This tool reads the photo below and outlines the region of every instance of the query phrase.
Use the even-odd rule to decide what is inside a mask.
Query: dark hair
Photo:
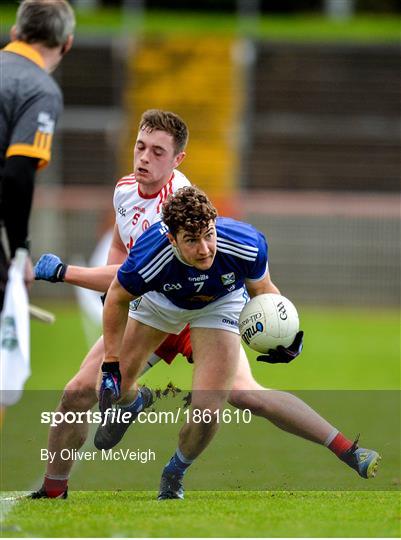
[[[208,198],[205,193],[195,186],[187,186],[177,190],[174,194],[171,194],[163,205],[162,210],[163,221],[169,228],[170,232],[175,238],[180,228],[197,236],[204,229],[208,226],[211,220],[215,220],[217,216],[217,211]]]
[[[36,43],[40,43],[49,48],[54,48],[65,44],[69,36],[73,34],[75,26],[75,18],[73,10],[70,4],[65,0],[24,0],[20,5],[17,11],[16,26],[17,38],[29,44]]]
[[[151,109],[144,112],[142,115],[139,126],[139,130],[146,129],[151,131],[156,130],[165,131],[173,137],[175,150],[176,154],[182,152],[185,148],[188,141],[188,129],[186,124],[179,116],[174,113],[157,109]]]

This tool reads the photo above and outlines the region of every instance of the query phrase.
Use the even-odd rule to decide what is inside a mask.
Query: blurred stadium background
[[[55,74],[64,92],[65,110],[56,135],[52,164],[39,175],[31,224],[34,260],[44,251],[57,253],[68,262],[78,259],[89,260],[96,245],[113,222],[112,199],[116,179],[132,171],[132,151],[139,118],[144,109],[158,107],[175,111],[187,121],[190,129],[188,156],[180,169],[195,183],[205,189],[222,212],[249,221],[267,233],[273,281],[302,309],[302,326],[309,340],[303,359],[288,366],[268,366],[251,361],[256,379],[270,388],[313,390],[306,399],[350,436],[360,430],[366,443],[383,452],[383,474],[371,491],[288,493],[244,497],[240,491],[223,500],[224,510],[219,510],[219,493],[190,495],[184,512],[160,511],[147,496],[101,491],[98,496],[75,491],[67,512],[62,507],[55,518],[53,506],[16,504],[6,519],[5,535],[17,536],[214,536],[372,536],[399,536],[399,393],[387,392],[399,388],[399,316],[400,270],[400,60],[399,39],[401,3],[397,0],[170,0],[75,0],[77,27],[75,45]],[[59,320],[52,328],[32,322],[33,375],[27,384],[27,390],[61,389],[75,372],[89,344],[100,330],[82,332],[73,287],[37,282],[31,291],[35,301],[55,311]],[[278,474],[277,489],[291,489],[296,479],[309,476],[329,489],[337,482],[356,490],[365,489],[322,449],[267,426],[259,448],[269,474]],[[26,459],[25,452],[46,441],[45,426],[36,427],[31,392],[26,392],[19,405],[8,410],[4,441],[22,441],[17,448],[4,446],[8,471],[19,473],[27,486],[38,488],[41,464]],[[168,381],[187,389],[193,371],[181,358],[170,367],[161,364],[146,377],[146,384],[164,387]],[[0,42],[6,43],[18,3],[0,0]],[[103,477],[105,465],[93,476],[84,465],[74,475],[70,488],[80,490],[82,479]],[[365,400],[362,407],[348,407],[343,389]],[[225,454],[212,451],[200,459],[200,475],[205,461]],[[58,403],[58,391],[40,397]]]
[[[33,258],[49,250],[70,261],[78,257],[88,260],[98,240],[112,222],[112,197],[115,180],[132,170],[132,150],[141,111],[156,107],[176,111],[187,121],[190,129],[188,156],[181,169],[195,183],[207,191],[222,213],[248,220],[264,231],[269,239],[272,277],[295,303],[393,306],[399,304],[400,220],[399,208],[400,126],[399,0],[304,0],[300,1],[224,0],[202,1],[195,6],[188,0],[174,0],[167,2],[151,0],[74,0],[78,21],[75,45],[55,74],[65,94],[65,110],[56,138],[52,165],[40,175],[32,219]],[[73,288],[37,283],[32,291],[36,297],[71,297]],[[3,5],[1,40],[5,44],[17,3]]]

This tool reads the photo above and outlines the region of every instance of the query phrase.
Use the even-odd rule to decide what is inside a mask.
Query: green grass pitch
[[[183,501],[166,501],[161,503],[154,500],[156,493],[142,492],[76,492],[66,501],[51,501],[23,502],[17,505],[7,520],[4,535],[10,537],[30,536],[55,537],[178,537],[331,537],[386,537],[399,535],[399,498],[394,494],[383,492],[362,493],[358,492],[239,492],[193,492]]]
[[[319,396],[322,413],[335,414],[350,437],[361,429],[364,443],[377,446],[383,455],[382,466],[377,479],[370,481],[360,479],[324,449],[286,434],[269,425],[266,426],[266,455],[252,456],[257,478],[266,473],[273,484],[273,489],[250,491],[245,468],[235,461],[228,473],[243,488],[218,491],[216,476],[228,457],[239,455],[243,446],[248,451],[252,449],[251,441],[232,440],[227,453],[224,438],[216,438],[187,479],[188,489],[185,501],[155,501],[158,470],[151,473],[150,491],[127,491],[135,488],[135,475],[131,464],[121,470],[122,488],[111,489],[106,466],[93,469],[80,465],[70,481],[70,498],[66,501],[2,501],[1,537],[94,537],[246,537],[339,537],[400,537],[400,483],[399,456],[393,448],[391,421],[399,422],[399,405],[390,415],[374,401],[383,402],[382,396],[398,395],[400,381],[399,350],[399,314],[393,310],[332,309],[299,307],[302,324],[306,334],[304,353],[294,363],[286,366],[258,365],[253,353],[249,354],[255,377],[266,386]],[[76,307],[67,305],[48,305],[57,313],[57,323],[51,327],[32,322],[32,376],[25,387],[29,390],[60,390],[77,369],[87,348]],[[190,385],[191,367],[179,358],[172,367],[159,364],[145,379],[149,385],[165,386],[170,380],[185,389]],[[350,390],[369,391],[372,402],[363,425],[355,425],[353,412],[338,396],[351,395]],[[40,483],[40,473],[30,473],[32,466],[28,440],[21,455],[2,463],[2,475],[6,476],[8,467],[20,468],[23,475],[32,474],[32,488]],[[77,491],[81,478],[93,474],[105,479],[104,491]],[[207,486],[209,469],[213,491],[192,490],[191,480],[199,476]],[[2,435],[13,432],[13,407],[6,414]],[[166,458],[174,450],[176,442],[173,438],[164,443]],[[46,446],[46,428],[38,437],[42,446]],[[305,481],[305,489],[293,482],[293,476]],[[137,443],[134,428],[128,434]],[[14,493],[6,492],[2,497],[10,497]],[[369,432],[372,421],[376,429]],[[7,441],[1,440],[6,452]]]
[[[146,35],[193,35],[209,34],[223,36],[245,33],[253,37],[291,41],[346,42],[379,43],[399,42],[399,14],[371,14],[359,13],[348,21],[331,20],[319,14],[302,13],[292,16],[269,14],[262,15],[258,23],[253,20],[239,25],[237,14],[223,13],[205,13],[181,10],[177,11],[162,11],[154,10],[145,12],[144,17],[140,18],[116,8],[105,8],[93,10],[76,10],[77,18],[77,36],[86,35],[117,35],[142,32]],[[0,18],[0,31],[5,34],[15,21],[16,2],[3,2]]]

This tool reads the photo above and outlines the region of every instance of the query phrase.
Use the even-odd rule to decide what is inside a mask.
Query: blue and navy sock
[[[176,452],[164,468],[164,472],[167,472],[168,474],[172,474],[178,477],[182,477],[185,473],[188,467],[192,464],[194,460],[187,459],[182,453],[178,447]]]
[[[144,409],[144,402],[142,394],[140,388],[135,399],[132,403],[125,405],[121,405],[120,408],[123,412],[129,412],[134,415],[135,415]]]

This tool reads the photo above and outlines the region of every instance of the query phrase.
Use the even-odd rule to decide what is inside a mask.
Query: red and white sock
[[[353,443],[352,441],[348,439],[341,433],[338,430],[334,429],[327,438],[324,444],[334,453],[339,457],[345,452],[350,449]]]
[[[47,495],[51,498],[56,498],[63,494],[67,490],[68,484],[68,477],[55,475],[45,475],[44,479],[44,483],[43,485]]]

